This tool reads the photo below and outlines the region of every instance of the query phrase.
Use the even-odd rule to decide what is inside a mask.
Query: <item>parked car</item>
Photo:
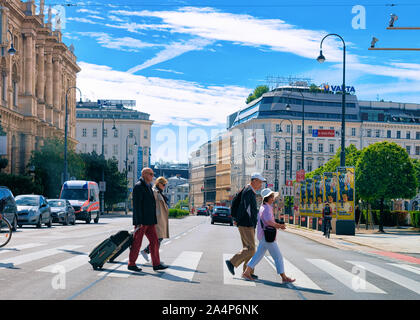
[[[74,225],[76,220],[74,209],[68,200],[62,199],[48,199],[48,204],[50,205],[51,209],[51,214],[53,219],[53,223],[63,223],[61,224],[66,225],[70,224]]]
[[[52,221],[51,209],[48,203],[45,198],[41,195],[20,195],[15,197],[17,207],[18,215],[18,224],[20,228],[23,225],[36,225],[40,229],[43,223],[48,227],[51,227]]]
[[[219,206],[215,206],[213,210],[211,220],[211,224],[214,224],[215,222],[228,223],[232,226],[233,226],[233,220],[231,215],[230,208],[228,207]]]
[[[197,216],[201,215],[208,216],[209,214],[208,210],[206,209],[208,208],[198,208],[197,210],[197,214],[196,214]]]
[[[7,219],[11,225],[12,227],[12,231],[16,231],[16,229],[18,225],[18,219],[16,202],[12,193],[7,187],[0,187],[0,213],[2,217]]]

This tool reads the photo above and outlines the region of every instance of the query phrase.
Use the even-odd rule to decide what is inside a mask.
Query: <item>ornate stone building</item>
[[[56,27],[53,31],[51,8],[48,14],[47,23],[44,16],[44,0],[40,0],[40,7],[36,8],[34,1],[23,2],[19,0],[0,1],[0,105],[1,125],[7,136],[6,156],[8,160],[8,166],[4,172],[17,174],[25,172],[32,151],[40,148],[48,137],[64,137],[65,111],[65,102],[67,89],[76,86],[76,75],[80,70],[76,62],[76,57],[73,52],[73,48],[69,49],[62,41],[60,21],[56,19]],[[68,144],[76,146],[76,89],[68,90]],[[17,52],[13,55],[9,52],[12,45]]]

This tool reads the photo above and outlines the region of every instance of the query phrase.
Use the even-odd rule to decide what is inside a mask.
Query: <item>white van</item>
[[[99,188],[97,182],[89,181],[76,180],[72,181],[67,181],[63,184],[62,189],[60,195],[60,199],[67,199],[73,207],[75,212],[76,220],[82,220],[86,222],[86,223],[90,223],[92,218],[94,217],[94,222],[97,223],[99,222],[100,213],[99,196]]]

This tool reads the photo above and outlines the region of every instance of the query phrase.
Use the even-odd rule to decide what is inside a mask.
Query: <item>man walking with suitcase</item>
[[[136,266],[136,261],[138,257],[144,234],[148,238],[150,245],[150,249],[153,267],[154,271],[162,270],[169,267],[160,263],[158,238],[155,226],[157,224],[156,211],[156,204],[151,185],[154,174],[152,168],[144,168],[142,171],[142,176],[136,184],[133,190],[133,224],[135,227],[133,238],[133,242],[130,250],[128,266],[128,270],[140,272],[142,269]]]

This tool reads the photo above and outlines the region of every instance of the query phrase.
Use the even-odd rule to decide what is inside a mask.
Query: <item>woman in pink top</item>
[[[284,267],[283,258],[276,241],[270,242],[265,242],[264,231],[261,222],[262,220],[264,227],[269,226],[279,229],[285,229],[285,225],[283,224],[276,223],[274,218],[272,205],[275,199],[276,193],[267,188],[261,191],[261,194],[263,198],[263,203],[260,209],[258,218],[257,235],[259,241],[259,245],[257,251],[248,264],[246,269],[242,276],[245,279],[253,281],[251,274],[256,265],[261,261],[264,256],[266,251],[269,250],[270,254],[275,262],[277,272],[282,278],[283,283],[296,281],[286,276],[284,272]]]

